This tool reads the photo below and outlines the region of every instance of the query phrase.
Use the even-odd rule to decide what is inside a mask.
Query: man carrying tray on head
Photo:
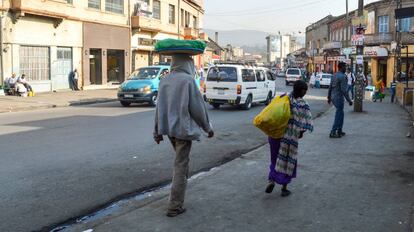
[[[209,138],[213,137],[214,133],[211,126],[205,104],[194,80],[195,72],[194,61],[189,54],[178,53],[176,48],[173,53],[167,53],[173,56],[170,74],[161,80],[159,87],[158,99],[155,116],[154,139],[158,145],[162,140],[164,135],[168,137],[176,153],[172,183],[167,216],[172,217],[176,216],[185,212],[183,206],[186,187],[189,170],[189,156],[193,140],[199,140],[201,133],[200,128],[207,133]]]

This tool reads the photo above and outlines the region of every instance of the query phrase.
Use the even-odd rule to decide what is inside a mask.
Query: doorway
[[[123,82],[125,78],[125,51],[123,50],[107,50],[107,71],[108,83],[110,83],[119,84]]]
[[[379,60],[378,75],[378,81],[381,80],[382,80],[384,84],[387,84],[387,60]]]
[[[58,47],[57,50],[57,58],[56,65],[55,74],[53,77],[53,89],[56,90],[65,89],[69,89],[69,74],[72,70],[72,65],[73,61],[72,56],[72,48],[64,47]]]
[[[90,81],[92,85],[101,85],[102,83],[102,49],[90,49],[90,54],[89,58],[90,62]]]

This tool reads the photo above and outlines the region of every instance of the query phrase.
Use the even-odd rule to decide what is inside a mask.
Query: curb
[[[49,105],[31,106],[23,107],[8,109],[4,110],[0,110],[0,114],[5,113],[18,112],[22,112],[34,110],[43,109],[60,108],[72,106],[79,106],[96,104],[103,103],[114,102],[119,100],[115,99],[98,99],[100,100],[83,101],[79,101],[71,103],[61,104],[62,105],[55,104]]]

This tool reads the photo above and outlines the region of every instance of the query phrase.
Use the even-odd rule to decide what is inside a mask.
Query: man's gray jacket
[[[212,131],[206,107],[200,92],[194,80],[195,72],[194,61],[189,55],[174,55],[172,62],[170,74],[161,80],[159,87],[157,107],[156,108],[155,121],[154,136],[166,135],[172,137],[184,140],[198,140],[201,134],[200,127],[207,133]]]

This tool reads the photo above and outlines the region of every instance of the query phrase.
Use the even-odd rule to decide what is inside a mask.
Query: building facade
[[[2,12],[2,43],[3,47],[2,56],[2,78],[9,77],[13,72],[18,75],[25,74],[32,85],[35,91],[51,91],[69,88],[68,74],[76,68],[79,75],[78,84],[85,88],[102,85],[112,82],[121,83],[130,73],[130,41],[128,7],[124,1],[106,0],[56,0],[52,1],[36,0],[13,0],[3,1]]]
[[[365,45],[364,54],[366,71],[371,74],[374,83],[381,80],[389,86],[391,81],[397,76],[397,72],[396,68],[397,64],[395,45],[397,38],[397,30],[401,31],[401,44],[408,47],[401,50],[402,55],[401,64],[402,76],[409,77],[413,75],[414,65],[414,23],[413,18],[408,18],[396,21],[394,12],[397,6],[396,3],[383,0],[366,5],[365,8],[367,15],[365,37]],[[403,7],[414,7],[414,0],[407,0],[402,2]],[[406,72],[406,67],[408,67],[408,74]],[[408,60],[406,58],[408,51]],[[408,66],[405,64],[408,62]]]
[[[206,35],[199,30],[203,27],[204,9],[204,1],[200,0],[137,0],[132,1],[131,12],[131,20],[132,38],[131,42],[132,52],[132,69],[134,70],[140,67],[156,64],[160,62],[170,62],[172,57],[159,55],[154,52],[154,45],[159,40],[170,38],[177,39],[203,39],[207,41]],[[203,65],[202,56],[195,56],[195,62],[198,67]]]
[[[312,24],[306,28],[306,40],[305,38],[307,57],[308,55],[308,61],[307,68],[308,72],[316,72],[320,71],[325,70],[327,65],[326,58],[324,52],[324,48],[325,44],[329,42],[329,23],[335,18],[331,15],[329,15]]]

